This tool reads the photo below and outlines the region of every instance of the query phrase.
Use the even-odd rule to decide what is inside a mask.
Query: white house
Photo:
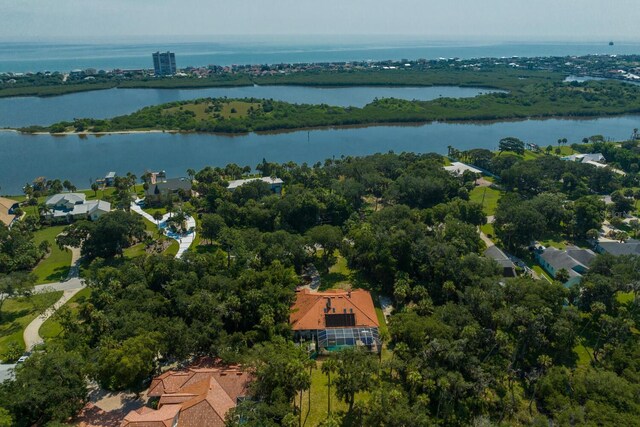
[[[448,166],[444,166],[444,169],[449,172],[458,176],[462,176],[465,171],[467,171],[478,174],[482,174],[482,171],[472,166],[459,162],[453,162]]]
[[[283,180],[279,178],[275,177],[264,177],[260,178],[254,178],[235,180],[229,182],[227,189],[233,191],[239,187],[247,183],[255,181],[260,180],[268,184],[273,192],[276,194],[281,194],[282,192]]]
[[[84,193],[61,193],[51,196],[45,203],[48,210],[42,214],[44,218],[57,222],[69,222],[73,220],[84,219],[96,220],[111,210],[111,206],[109,202],[98,200],[87,201]]]

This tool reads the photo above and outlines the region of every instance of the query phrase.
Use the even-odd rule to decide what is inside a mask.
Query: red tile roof
[[[173,426],[181,408],[181,405],[166,405],[156,410],[146,407],[133,411],[126,415],[121,425],[129,427],[171,427]]]
[[[178,408],[178,427],[224,426],[224,420],[228,411],[236,406],[238,397],[247,395],[247,386],[251,380],[251,375],[236,368],[218,368],[190,369],[186,371],[169,371],[155,378],[152,382],[148,393],[149,397],[160,397],[158,404],[158,410],[135,415],[133,410],[123,422],[121,427],[152,427],[161,426],[160,424],[152,425],[132,424],[129,418],[139,416],[152,416],[149,414],[161,411],[165,408]]]
[[[322,292],[312,292],[307,289],[297,292],[296,301],[293,306],[290,320],[293,330],[318,330],[326,328],[325,319],[325,314],[334,314],[353,313],[355,317],[355,327],[379,327],[379,324],[371,295],[368,291],[360,289],[351,291],[337,290]]]

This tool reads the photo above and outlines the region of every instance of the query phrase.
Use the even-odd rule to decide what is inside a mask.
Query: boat
[[[609,43],[609,46],[613,46],[614,44],[613,40],[612,42],[611,40]]]

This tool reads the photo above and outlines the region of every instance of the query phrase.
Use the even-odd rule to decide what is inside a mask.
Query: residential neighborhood
[[[243,425],[246,419],[273,420],[308,413],[308,426],[316,426],[335,413],[348,418],[359,406],[371,411],[367,395],[380,392],[372,379],[394,359],[405,376],[414,362],[435,373],[438,346],[447,345],[452,330],[460,338],[471,332],[458,322],[470,313],[476,299],[493,313],[504,313],[497,328],[513,346],[523,339],[509,321],[528,311],[528,319],[536,319],[541,298],[548,298],[545,317],[597,334],[598,323],[588,320],[610,306],[617,317],[636,300],[632,284],[639,254],[638,199],[626,176],[581,160],[603,161],[599,155],[578,157],[575,149],[521,151],[518,140],[506,139],[501,152],[451,150],[455,156],[385,154],[327,162],[313,167],[262,162],[256,168],[233,166],[186,171],[186,177],[169,178],[164,170],[107,174],[107,178],[93,181],[91,189],[79,190],[69,181],[40,177],[24,188],[24,194],[1,199],[6,212],[4,249],[20,256],[0,257],[0,266],[12,276],[22,271],[32,272],[34,282],[6,282],[1,312],[22,316],[16,333],[9,335],[0,317],[0,353],[9,366],[0,373],[16,388],[37,360],[61,359],[84,368],[65,371],[68,393],[80,393],[69,407],[69,422],[84,426],[150,427],[155,426]],[[560,347],[551,334],[528,350],[539,356],[558,353],[557,358],[574,358],[586,370],[607,350],[587,336]],[[465,354],[487,357],[485,344],[464,341]],[[351,375],[360,375],[364,382],[355,392],[342,386]],[[580,318],[565,318],[569,305],[582,313]],[[612,283],[606,299],[595,283]],[[496,326],[480,317],[474,319],[488,331]],[[86,360],[78,347],[91,348],[94,356]],[[604,144],[609,153],[623,149]],[[615,283],[602,271],[612,271]],[[564,160],[566,152],[578,160]]]

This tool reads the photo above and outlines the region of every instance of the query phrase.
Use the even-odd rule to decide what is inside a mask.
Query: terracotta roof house
[[[202,426],[221,427],[225,426],[225,416],[247,393],[248,386],[251,380],[250,374],[234,367],[232,368],[218,368],[190,369],[186,371],[169,371],[153,379],[148,392],[148,397],[159,397],[157,411],[146,407],[130,412],[124,419],[120,427],[198,427]]]
[[[7,198],[0,197],[0,222],[9,227],[14,220],[15,220],[15,216],[13,212],[15,208],[19,206],[18,202]]]
[[[233,191],[239,187],[253,181],[261,181],[269,185],[272,192],[279,195],[282,193],[282,188],[284,183],[282,179],[275,177],[263,177],[261,178],[254,178],[235,180],[230,181],[227,190]]]
[[[290,321],[294,334],[294,339],[299,342],[312,341],[318,352],[333,351],[344,347],[357,346],[364,346],[370,350],[379,352],[381,348],[381,342],[379,336],[379,324],[371,295],[368,291],[360,289],[351,291],[337,290],[322,292],[314,292],[307,289],[297,292],[296,301],[291,310]]]

